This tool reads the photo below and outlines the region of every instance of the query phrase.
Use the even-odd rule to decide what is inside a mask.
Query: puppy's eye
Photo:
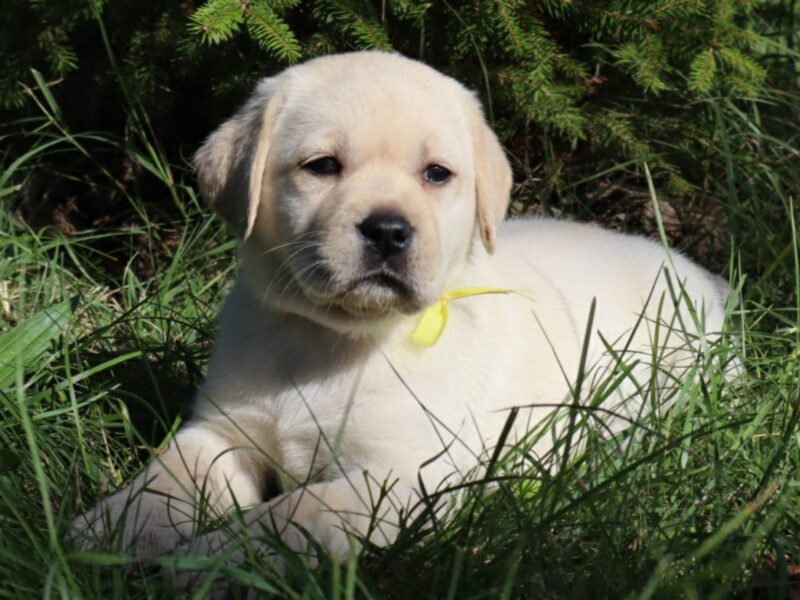
[[[423,174],[425,180],[435,184],[442,184],[449,180],[453,173],[449,169],[437,164],[432,164],[427,167]]]
[[[325,156],[303,164],[302,168],[312,172],[316,175],[323,176],[327,176],[338,175],[342,169],[342,165],[335,157],[329,156]]]

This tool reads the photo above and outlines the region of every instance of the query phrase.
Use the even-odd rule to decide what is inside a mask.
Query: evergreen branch
[[[756,95],[759,87],[764,81],[766,77],[766,72],[762,67],[735,47],[729,46],[721,46],[717,52],[721,65],[725,68],[721,76],[722,80],[736,93],[747,96]]]
[[[695,11],[688,11],[681,13],[685,16],[691,12],[700,11],[704,9],[704,3],[700,2],[697,0],[673,0],[655,9],[650,13],[649,17],[654,19],[666,13],[669,17],[673,16],[677,8],[686,7],[687,5],[691,8],[694,7]]]
[[[637,135],[633,126],[632,115],[627,115],[611,109],[596,111],[588,122],[589,129],[596,142],[603,146],[619,148],[626,157],[640,161],[655,162],[655,157],[648,142]]]
[[[716,63],[714,49],[709,48],[700,52],[692,61],[690,66],[689,87],[692,91],[704,94],[709,92],[713,84],[716,72]]]
[[[400,19],[411,22],[416,27],[421,27],[425,18],[433,5],[433,2],[422,2],[418,3],[411,0],[394,0],[387,5],[393,15]]]
[[[203,42],[212,45],[219,44],[232,38],[244,20],[242,6],[239,0],[210,0],[198,9],[191,17],[190,30],[195,33],[200,34]]]
[[[591,12],[597,13],[603,17],[624,23],[632,23],[651,30],[658,30],[659,26],[650,19],[649,16],[644,17],[633,14],[628,14],[621,12],[599,8],[592,6],[587,6],[586,9]]]
[[[364,49],[392,50],[392,46],[383,28],[372,19],[359,13],[344,0],[322,0],[315,6],[315,14],[321,19],[335,22]]]
[[[636,42],[628,42],[613,53],[617,59],[617,63],[632,76],[638,85],[647,91],[656,94],[668,88],[661,75],[666,69],[663,47],[656,37],[646,36],[643,40]]]
[[[302,55],[301,47],[294,34],[286,23],[277,15],[273,12],[265,2],[242,2],[241,7],[246,16],[246,23],[251,34],[261,47],[271,52],[278,58],[290,63],[298,62]]]
[[[528,53],[528,47],[527,40],[518,23],[511,13],[512,9],[505,0],[497,0],[496,4],[497,8],[497,13],[500,19],[507,40],[511,45],[511,54],[517,58],[526,56]]]

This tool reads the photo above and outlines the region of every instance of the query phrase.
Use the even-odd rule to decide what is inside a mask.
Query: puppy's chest
[[[334,380],[317,382],[302,386],[269,399],[273,435],[281,466],[294,482],[312,481],[338,476],[352,468],[354,461],[353,440],[360,436],[356,420],[352,416],[358,412],[358,396],[349,391],[353,386],[353,378],[340,377]]]
[[[282,467],[294,481],[316,480],[379,466],[395,472],[415,473],[421,464],[447,450],[449,458],[460,462],[456,457],[464,452],[464,461],[482,443],[492,438],[499,426],[490,406],[484,405],[487,399],[484,388],[476,385],[476,373],[470,378],[459,369],[448,370],[395,357],[380,356],[361,368],[340,376],[308,383],[270,400],[276,442]]]

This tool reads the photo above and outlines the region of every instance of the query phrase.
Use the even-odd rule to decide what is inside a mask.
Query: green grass
[[[286,596],[348,597],[352,594],[376,597],[559,597],[742,594],[756,586],[767,597],[785,597],[788,583],[782,566],[800,560],[798,438],[800,319],[788,293],[783,304],[768,304],[752,291],[733,321],[741,330],[747,374],[733,386],[725,383],[712,363],[697,382],[678,391],[676,407],[665,416],[639,425],[645,433],[623,453],[598,440],[590,444],[582,458],[552,476],[520,451],[497,465],[492,485],[474,484],[454,521],[432,528],[429,519],[412,524],[393,548],[375,550],[343,567],[325,561],[316,571],[293,559],[287,575],[270,574],[268,565],[255,556],[228,576]],[[181,422],[176,410],[185,406],[200,378],[212,336],[214,315],[234,268],[233,248],[215,220],[199,211],[178,226],[181,240],[154,278],[141,280],[130,265],[117,277],[105,271],[106,258],[94,248],[108,232],[69,238],[37,236],[4,214],[0,247],[6,326],[0,340],[0,520],[0,597],[161,597],[166,593],[156,567],[111,555],[76,555],[61,544],[71,515],[122,484],[143,464],[148,448]],[[764,572],[763,557],[776,559],[778,572]],[[136,230],[113,233],[135,239]]]
[[[317,598],[592,598],[706,597],[785,598],[800,586],[787,572],[800,562],[800,273],[796,190],[800,188],[800,104],[796,95],[764,94],[769,103],[709,99],[710,134],[698,140],[698,162],[715,181],[697,193],[723,205],[729,249],[713,257],[716,269],[730,276],[742,297],[729,316],[733,337],[699,359],[696,377],[648,397],[653,403],[672,407],[637,421],[633,440],[627,446],[592,435],[593,411],[574,409],[573,427],[558,439],[551,455],[535,460],[523,448],[491,462],[490,477],[465,485],[461,506],[447,522],[425,515],[409,523],[393,547],[370,549],[341,566],[325,557],[315,570],[271,541],[287,562],[286,573],[275,573],[266,559],[250,552],[236,568],[217,560],[182,562],[184,567],[216,569],[242,598],[248,586],[278,597]],[[171,218],[102,168],[75,176],[94,191],[117,190],[136,220],[70,235],[26,228],[10,210],[0,209],[0,598],[163,598],[176,594],[159,573],[167,557],[140,563],[121,553],[75,553],[63,542],[73,515],[124,484],[182,423],[213,343],[214,318],[235,271],[235,245],[217,220],[199,205],[185,171],[164,161],[152,134],[142,125],[132,146],[100,133],[70,133],[43,81],[36,92],[45,117],[1,130],[3,138],[17,128],[34,140],[24,157],[0,156],[0,199],[19,199],[25,175],[51,152],[75,153],[87,158],[113,147],[158,179],[163,200],[176,207]],[[596,180],[646,179],[643,167],[630,165],[596,174]],[[736,354],[743,361],[744,375],[727,383],[720,366]],[[580,437],[586,444],[579,456],[565,460],[564,449]],[[613,386],[617,373],[592,385],[595,399]]]
[[[290,597],[549,597],[752,596],[782,598],[788,593],[787,565],[800,562],[800,463],[797,422],[800,409],[800,328],[797,265],[798,239],[791,220],[784,216],[787,225],[775,247],[790,250],[768,275],[745,281],[744,299],[730,321],[740,340],[747,374],[733,384],[725,383],[713,356],[695,381],[673,391],[674,408],[661,417],[638,423],[642,433],[625,451],[594,439],[581,457],[553,475],[520,451],[496,464],[491,484],[473,483],[461,510],[450,523],[413,522],[392,548],[375,549],[341,567],[326,560],[315,571],[290,556],[288,574],[273,574],[264,559],[254,556],[226,574],[231,580]],[[0,215],[0,276],[4,316],[0,354],[0,597],[162,597],[171,593],[158,574],[158,561],[141,564],[120,555],[73,554],[62,542],[72,514],[120,486],[141,467],[152,446],[177,427],[201,375],[213,335],[213,319],[235,267],[234,246],[215,218],[195,207],[184,221],[160,225],[178,230],[179,244],[162,249],[156,277],[140,278],[134,260],[142,230],[88,232],[70,238],[29,231],[6,212]],[[119,273],[109,269],[117,258],[101,249],[108,235],[132,258]],[[764,568],[765,557],[777,564],[775,569]],[[724,358],[731,348],[716,351]]]

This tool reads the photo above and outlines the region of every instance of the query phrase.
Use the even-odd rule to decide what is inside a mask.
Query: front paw
[[[74,548],[85,551],[94,550],[112,550],[116,552],[132,552],[140,558],[156,555],[171,549],[190,538],[195,524],[194,511],[190,504],[171,497],[143,491],[133,492],[126,489],[102,501],[92,509],[76,517],[72,522],[69,541]]]

